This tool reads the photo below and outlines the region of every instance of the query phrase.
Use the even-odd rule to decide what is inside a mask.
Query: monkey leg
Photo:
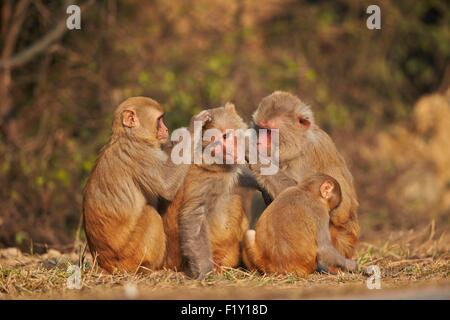
[[[196,279],[203,279],[206,275],[208,273],[213,270],[213,260],[210,246],[208,226],[203,205],[192,210],[181,210],[180,215],[179,224],[180,230],[179,234],[180,238],[182,256],[187,259],[187,269],[186,271],[189,276]]]
[[[246,217],[242,220],[241,228],[241,232],[240,247],[241,259],[240,263],[247,267],[250,270],[255,270],[256,266],[251,262],[247,254],[247,249],[246,251],[245,243],[247,235],[247,232],[250,231],[249,228],[249,223]],[[254,244],[254,240],[253,238],[253,242]]]
[[[240,195],[234,194],[231,198],[226,210],[215,216],[208,217],[209,231],[213,256],[214,265],[218,268],[223,267],[237,267],[240,261],[241,245],[244,234],[248,228],[248,221],[243,208],[242,200]]]
[[[165,254],[165,244],[166,242],[162,219],[158,212],[152,206],[146,205],[143,210],[132,231],[129,236],[129,241],[124,245],[122,258],[120,264],[124,266],[127,271],[134,271],[141,266],[153,270],[161,268]]]
[[[247,267],[251,270],[257,269],[262,272],[275,273],[293,273],[303,277],[313,272],[316,268],[316,255],[317,249],[315,231],[315,224],[309,216],[305,216],[297,211],[298,206],[296,203],[288,202],[285,199],[295,199],[297,190],[285,190],[264,212],[259,219],[255,230],[248,230],[244,238],[243,249],[244,247],[243,260]],[[279,212],[283,212],[283,218],[286,224],[280,223]]]
[[[256,231],[251,229],[246,232],[244,237],[243,244],[243,249],[244,255],[243,260],[249,270],[253,270],[257,269],[263,271],[264,269],[261,262],[261,254],[256,244]]]
[[[243,244],[241,250],[241,257],[243,265],[250,271],[255,270],[257,269],[255,265],[253,263],[249,258],[247,253],[248,251],[248,249],[246,249],[243,241]]]
[[[330,266],[338,267],[348,271],[355,271],[357,267],[356,262],[352,260],[346,258],[339,253],[333,245],[330,232],[329,224],[329,216],[324,212],[322,213],[317,213],[317,226],[316,230],[317,234],[317,257],[318,269],[321,270],[328,271]]]
[[[351,258],[353,256],[358,239],[359,231],[359,226],[356,220],[349,220],[345,225],[337,226],[331,223],[329,227],[330,231],[332,240],[334,246],[338,251],[340,253],[347,258]]]
[[[223,267],[228,268],[232,268],[237,267],[239,263],[240,253],[240,246],[238,241],[234,241],[229,243],[221,243],[217,246],[213,241],[212,246],[212,251],[214,267],[216,271],[220,272]]]
[[[167,210],[163,216],[164,230],[166,234],[166,255],[164,261],[164,268],[170,269],[178,271],[182,271],[182,262],[180,246],[179,231],[179,211],[181,206],[182,198],[181,193],[177,193],[176,197],[170,204]]]
[[[239,246],[239,259],[238,266],[245,266],[247,265],[245,261],[247,258],[245,255],[243,244],[246,233],[249,229],[249,222],[247,216],[244,214],[242,217],[242,219],[240,227]]]
[[[162,220],[156,209],[150,206],[146,205],[142,210],[141,214],[135,219],[127,218],[117,223],[111,225],[108,229],[104,228],[98,230],[90,235],[96,235],[96,239],[89,239],[90,246],[96,256],[98,262],[100,266],[109,272],[112,272],[116,270],[129,272],[144,271],[142,267],[153,270],[160,269],[162,265],[165,253],[165,237]]]

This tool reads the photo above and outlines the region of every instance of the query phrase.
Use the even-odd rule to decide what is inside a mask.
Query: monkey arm
[[[210,110],[202,110],[202,111],[195,115],[191,118],[190,123],[188,129],[191,134],[193,134],[194,130],[194,122],[201,122],[201,127],[203,127],[206,123],[207,122],[212,120],[211,115],[209,111]]]
[[[263,196],[269,199],[274,199],[282,192],[286,189],[297,185],[297,181],[287,176],[284,172],[280,170],[274,175],[269,175],[265,176],[261,175],[258,175],[258,180],[260,184],[264,189]],[[253,173],[255,171],[252,169]],[[264,194],[266,192],[266,197]]]
[[[161,188],[159,192],[158,191],[158,196],[170,201],[175,197],[175,195],[182,184],[184,180],[186,174],[189,167],[189,165],[183,165],[185,164],[177,165],[173,164],[169,159],[163,167],[161,171],[162,173],[159,179],[159,184],[160,182]]]
[[[357,267],[356,262],[350,259],[347,259],[339,253],[333,245],[331,237],[329,225],[330,221],[329,215],[326,209],[322,208],[318,208],[313,210],[314,213],[313,216],[316,221],[317,231],[316,239],[317,243],[317,269],[320,271],[328,271],[330,266],[333,267],[339,267],[349,271],[354,271]]]
[[[148,152],[155,155],[152,157],[147,157],[145,168],[152,168],[142,173],[144,177],[142,184],[146,192],[163,198],[167,200],[172,200],[183,182],[189,166],[188,164],[181,164],[177,165],[172,162],[170,158],[172,149],[174,145],[172,142],[167,142],[161,146],[161,150],[155,150]],[[211,116],[208,110],[204,110],[192,117],[188,130],[192,135],[194,131],[194,121],[198,121],[203,124],[211,120]]]
[[[164,197],[168,200],[172,200],[180,187],[183,183],[185,177],[190,165],[183,164],[177,165],[173,164],[169,159],[164,171],[165,172],[165,176],[167,183],[166,195]]]
[[[254,189],[260,191],[264,200],[265,203],[268,207],[273,200],[273,199],[270,195],[265,188],[260,185],[252,173],[248,170],[244,170],[239,173],[238,180],[238,184],[242,187],[244,187]]]
[[[189,165],[175,165],[163,150],[159,149],[155,149],[147,151],[147,155],[142,158],[142,165],[136,167],[135,178],[146,196],[154,196],[163,198],[167,200],[172,200],[182,183],[189,167]]]

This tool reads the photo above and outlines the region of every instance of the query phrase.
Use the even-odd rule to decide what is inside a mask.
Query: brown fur
[[[225,266],[234,267],[238,265],[240,253],[240,242],[247,227],[247,220],[243,211],[241,198],[233,192],[237,181],[238,171],[236,165],[218,164],[193,164],[189,169],[183,184],[169,208],[164,218],[165,229],[167,236],[167,254],[164,267],[180,270],[184,270],[194,277],[201,278],[215,267]],[[226,106],[209,110],[212,119],[205,127],[207,128],[232,129],[244,128],[245,124],[235,111],[234,106],[227,104]]]
[[[171,200],[186,174],[187,166],[174,166],[166,154],[161,149],[162,141],[158,140],[157,118],[162,114],[162,108],[155,100],[142,97],[134,97],[126,100],[116,109],[115,113],[111,138],[101,152],[84,189],[83,210],[85,231],[91,252],[95,255],[100,266],[110,272],[116,269],[135,272],[140,266],[155,270],[162,266],[165,253],[165,236],[162,219],[156,208],[158,197]]]
[[[359,234],[359,226],[357,218],[358,203],[352,176],[348,169],[344,160],[337,150],[331,138],[315,124],[312,111],[294,95],[284,92],[277,91],[263,99],[253,116],[254,122],[261,127],[279,128],[280,142],[280,169],[277,174],[264,176],[259,174],[259,165],[252,165],[251,167],[256,176],[258,181],[268,192],[272,198],[276,198],[287,188],[301,182],[309,175],[321,172],[329,175],[337,180],[342,190],[342,202],[333,212],[331,216],[330,231],[332,243],[343,256],[350,258],[354,253]],[[302,243],[311,243],[311,251],[308,256],[313,257],[316,249],[312,244],[315,238],[305,239],[305,235],[300,238],[306,240]]]
[[[301,276],[305,276],[315,271],[317,267],[317,260],[322,256],[325,264],[336,264],[346,268],[346,263],[352,264],[352,260],[347,260],[337,253],[336,248],[328,247],[325,252],[319,252],[320,248],[318,244],[322,240],[320,230],[329,224],[329,214],[341,201],[341,192],[337,181],[327,175],[321,174],[316,174],[305,179],[302,183],[295,187],[291,187],[282,192],[268,207],[261,216],[256,226],[256,235],[254,230],[248,230],[244,242],[245,261],[250,269],[256,269],[269,273],[294,273]],[[333,187],[329,195],[321,194],[321,189],[326,183]]]
[[[240,256],[240,243],[243,238],[244,233],[248,228],[248,223],[242,205],[242,200],[240,196],[236,194],[226,195],[227,203],[225,211],[219,215],[212,215],[208,216],[209,233],[210,237],[213,262],[215,266],[235,267],[238,265]],[[167,254],[164,266],[170,269],[183,270],[183,264],[179,236],[179,217],[180,209],[187,200],[185,193],[190,191],[184,189],[198,184],[191,182],[197,180],[199,174],[205,174],[203,170],[197,168],[189,171],[183,187],[181,187],[174,200],[169,207],[163,220],[165,229],[167,236]]]

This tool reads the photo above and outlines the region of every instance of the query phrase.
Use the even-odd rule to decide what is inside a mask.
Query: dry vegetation
[[[377,169],[380,173],[378,177],[371,175],[370,179],[360,180],[359,188],[363,203],[360,213],[363,230],[363,237],[357,255],[360,268],[358,273],[332,275],[316,273],[304,279],[292,275],[276,276],[251,273],[241,269],[229,269],[218,275],[212,275],[203,282],[189,280],[182,274],[169,271],[110,275],[103,272],[80,245],[71,245],[79,250],[63,254],[53,249],[39,247],[37,251],[48,251],[44,254],[24,254],[18,248],[0,249],[0,298],[8,299],[29,298],[35,299],[50,298],[93,298],[194,299],[198,298],[253,299],[344,298],[450,298],[450,240],[448,233],[449,187],[447,183],[449,175],[447,139],[449,130],[450,91],[443,95],[437,94],[422,98],[415,106],[412,119],[409,125],[395,125],[375,137],[375,142],[357,150],[358,154],[352,154],[351,147],[347,158],[353,159],[356,176],[363,177],[362,171],[368,166],[372,172]],[[69,290],[66,285],[68,276],[67,267],[72,264],[83,266],[82,290]],[[380,267],[382,274],[382,290],[368,290],[366,286],[368,275],[364,272],[368,266],[376,264]],[[82,243],[82,237],[77,236],[77,243]],[[382,214],[381,208],[386,210],[386,215]],[[62,251],[68,251],[58,247]]]
[[[141,1],[137,0],[79,1],[84,7],[81,32],[56,27],[66,18],[64,1],[1,1],[0,52],[0,146],[0,298],[302,298],[341,297],[450,297],[450,238],[450,150],[448,140],[450,133],[450,4],[444,1],[386,1],[381,4],[383,32],[374,32],[365,27],[365,10],[370,1],[213,0],[181,1]],[[121,100],[133,95],[149,96],[163,102],[171,130],[185,125],[190,117],[204,107],[233,100],[244,118],[248,119],[262,97],[277,89],[294,92],[312,107],[319,123],[332,136],[354,175],[360,203],[359,214],[363,235],[357,255],[361,269],[359,273],[333,275],[315,274],[305,279],[288,276],[265,276],[240,270],[227,270],[202,282],[188,280],[181,274],[163,271],[144,274],[108,275],[99,270],[89,255],[77,252],[84,239],[80,226],[81,191],[99,150],[109,136],[112,111]],[[367,290],[363,270],[372,263],[381,267],[383,290]],[[78,263],[83,269],[83,289],[74,291],[66,288],[67,266]],[[18,59],[55,32],[59,35],[27,60]]]
[[[361,243],[357,254],[360,270],[355,274],[341,273],[337,275],[321,274],[316,273],[306,278],[299,278],[292,275],[264,275],[239,269],[228,269],[219,274],[210,276],[202,282],[187,279],[183,274],[168,271],[128,274],[105,274],[92,260],[90,256],[76,253],[62,254],[55,250],[50,250],[44,255],[23,254],[14,248],[0,250],[0,298],[6,299],[79,298],[87,299],[92,298],[116,299],[121,298],[156,299],[290,299],[309,298],[450,298],[450,243],[447,234],[435,234],[435,224],[431,223],[426,229],[392,234],[384,241],[374,241],[373,244]],[[82,290],[68,289],[66,285],[68,276],[67,269],[70,264],[83,265]],[[368,290],[366,286],[367,275],[365,271],[368,265],[378,265],[382,273],[382,290]]]

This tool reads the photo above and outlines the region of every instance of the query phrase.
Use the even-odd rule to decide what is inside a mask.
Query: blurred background
[[[450,221],[450,1],[358,1],[354,0],[322,1],[267,0],[123,1],[85,1],[3,0],[0,7],[0,247],[15,246],[40,253],[50,247],[69,251],[77,241],[84,241],[81,226],[82,189],[99,150],[109,137],[113,110],[125,98],[137,95],[149,96],[161,102],[166,110],[170,130],[186,125],[191,115],[204,108],[218,106],[226,101],[233,101],[244,118],[248,121],[261,98],[275,90],[285,90],[296,94],[313,108],[318,122],[332,136],[354,175],[361,206],[359,212],[363,240],[368,241],[396,232],[419,228],[431,223],[440,231],[449,230]],[[81,30],[68,30],[65,26],[67,5],[75,3],[81,6]],[[368,30],[366,9],[372,3],[381,7],[382,30]]]

